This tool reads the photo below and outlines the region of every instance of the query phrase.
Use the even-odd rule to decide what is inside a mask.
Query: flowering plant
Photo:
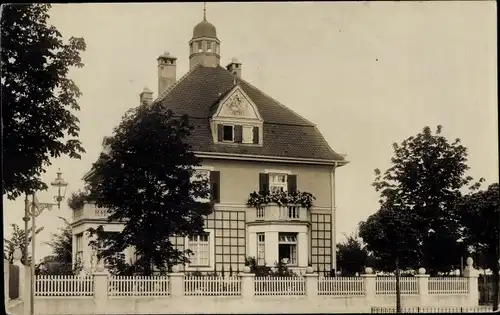
[[[302,207],[309,208],[313,207],[313,202],[316,198],[310,193],[306,192],[295,191],[293,192],[252,192],[249,197],[247,201],[247,206],[252,207],[259,207],[271,203],[275,203],[281,206],[291,204],[301,205]]]

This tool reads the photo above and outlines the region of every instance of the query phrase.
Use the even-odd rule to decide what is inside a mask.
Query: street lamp
[[[31,278],[31,285],[30,314],[34,315],[35,279],[35,237],[36,233],[35,222],[35,218],[41,214],[45,209],[52,210],[52,207],[56,205],[60,209],[61,203],[65,196],[67,184],[62,177],[62,173],[59,169],[55,180],[51,182],[51,186],[58,188],[58,195],[53,197],[56,203],[40,203],[36,197],[36,192],[33,192],[31,205],[28,202],[28,195],[25,196],[25,216],[23,219],[25,222],[25,251],[24,255],[25,259],[25,265],[27,265],[28,251],[28,222],[31,216],[32,224],[32,259],[30,264]]]

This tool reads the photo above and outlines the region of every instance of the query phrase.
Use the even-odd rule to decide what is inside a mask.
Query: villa
[[[337,169],[347,164],[345,156],[332,150],[316,126],[245,80],[242,71],[242,63],[233,58],[225,68],[221,66],[221,42],[218,38],[215,26],[208,22],[204,13],[203,20],[195,26],[189,45],[189,72],[177,79],[176,69],[177,58],[166,52],[158,57],[158,91],[156,99],[148,88],[140,94],[140,104],[150,104],[158,102],[178,115],[187,114],[195,128],[188,141],[196,155],[202,158],[202,166],[198,171],[209,178],[215,208],[213,213],[205,219],[205,234],[190,238],[172,237],[172,241],[181,251],[188,248],[194,252],[184,270],[215,271],[242,271],[246,257],[254,257],[259,265],[273,266],[278,261],[284,261],[293,269],[303,272],[311,265],[320,275],[337,269],[335,256],[336,238],[335,178]],[[122,224],[106,222],[106,210],[97,208],[91,203],[74,212],[73,228],[73,257],[82,261],[85,268],[92,269],[95,263],[85,230],[102,224],[107,232],[120,231]],[[259,205],[259,191],[268,192],[275,196],[289,196],[293,202],[283,206],[272,203]],[[126,254],[131,260],[134,253],[131,249]],[[254,204],[247,201],[253,198]]]

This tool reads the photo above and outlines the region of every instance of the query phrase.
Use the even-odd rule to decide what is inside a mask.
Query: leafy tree
[[[465,249],[460,243],[460,225],[454,210],[455,205],[462,195],[461,190],[471,183],[473,179],[465,174],[469,168],[466,163],[467,159],[467,149],[461,145],[459,138],[450,144],[445,137],[441,135],[442,127],[438,126],[434,135],[428,126],[422,132],[405,140],[401,144],[393,143],[394,156],[391,160],[392,166],[383,174],[376,168],[375,173],[376,177],[373,185],[380,194],[380,210],[360,224],[360,234],[369,249],[386,264],[387,268],[396,268],[397,296],[397,307],[400,312],[399,277],[400,268],[416,268],[423,266],[431,275],[441,271],[447,272],[460,264],[460,257]],[[478,182],[468,188],[472,189],[478,187]]]
[[[346,241],[342,243],[337,244],[337,260],[338,266],[343,276],[353,276],[357,273],[363,273],[364,268],[368,266],[369,253],[366,248],[361,239],[355,234],[349,236],[345,235]]]
[[[21,262],[25,265],[25,230],[20,228],[17,224],[11,224],[13,230],[10,238],[4,240],[4,258],[8,260],[12,264],[14,261],[13,255],[16,248],[20,248],[22,255]],[[31,242],[32,238],[32,229],[30,226],[28,229],[28,246]],[[45,227],[40,227],[35,230],[35,234],[40,233]],[[31,261],[31,257],[29,254],[27,262],[30,263]]]
[[[24,193],[46,189],[47,185],[41,181],[40,176],[51,163],[49,158],[67,155],[71,158],[79,158],[84,151],[78,138],[79,134],[78,118],[72,113],[80,109],[76,100],[81,94],[77,86],[68,76],[68,71],[73,67],[84,67],[79,54],[86,49],[85,41],[81,38],[70,37],[68,44],[63,43],[62,36],[55,27],[47,24],[49,16],[48,12],[51,6],[47,4],[12,4],[2,6],[1,33],[2,48],[1,53],[1,82],[3,148],[3,194],[12,200]]]
[[[97,206],[109,209],[109,221],[120,221],[124,223],[124,231],[114,234],[106,234],[102,226],[88,231],[98,237],[90,243],[95,248],[100,248],[97,258],[104,258],[108,263],[112,272],[122,272],[126,270],[145,275],[150,275],[155,267],[162,273],[167,272],[173,265],[188,262],[187,252],[183,252],[174,247],[170,240],[172,236],[193,236],[203,232],[204,216],[210,214],[213,208],[213,203],[202,201],[210,196],[208,180],[195,175],[194,167],[199,165],[200,159],[196,157],[185,140],[191,133],[192,127],[187,116],[177,117],[157,103],[150,106],[142,105],[127,112],[119,126],[115,128],[113,136],[106,140],[107,149],[102,153],[93,167],[93,174],[90,188]],[[122,252],[129,247],[134,247],[137,258],[135,262],[125,263]]]
[[[500,205],[499,184],[496,183],[489,186],[486,190],[472,192],[464,196],[457,205],[457,210],[463,229],[464,242],[473,248],[474,252],[484,257],[484,266],[492,270],[495,286],[493,306],[496,311],[498,307],[499,297],[499,262],[500,254],[499,250],[500,242]]]
[[[59,228],[59,233],[53,233],[51,241],[46,242],[52,249],[52,254],[43,258],[41,262],[36,267],[37,274],[49,274],[66,275],[77,274],[81,269],[81,262],[76,262],[73,265],[72,258],[72,230],[70,222],[66,219],[62,217],[58,218],[63,221],[64,225],[62,228]]]
[[[436,134],[432,134],[430,127],[425,127],[422,132],[405,140],[400,144],[393,144],[394,156],[391,160],[392,165],[383,175],[379,170],[375,170],[376,178],[373,186],[381,195],[380,203],[382,208],[388,208],[395,212],[402,211],[408,212],[412,231],[416,239],[418,254],[412,257],[411,265],[426,268],[431,275],[441,271],[447,272],[460,266],[460,257],[464,255],[465,248],[457,242],[460,238],[460,227],[458,219],[453,211],[455,204],[462,195],[461,190],[470,185],[473,179],[464,173],[470,168],[466,165],[467,157],[467,149],[461,145],[459,138],[450,144],[445,137],[441,135],[442,127],[438,125]],[[376,256],[385,256],[383,247],[375,250]],[[368,244],[372,243],[372,239],[363,237],[364,241]],[[479,183],[475,183],[470,189],[476,188]]]
[[[383,205],[379,211],[368,218],[366,222],[361,222],[359,227],[360,235],[367,244],[367,249],[374,252],[380,260],[381,265],[385,266],[384,270],[395,270],[396,274],[396,309],[399,314],[401,312],[400,277],[400,273],[401,269],[416,268],[415,262],[418,261],[420,255],[418,237],[418,230],[412,226],[416,215],[406,209],[404,209],[400,203],[398,206],[389,208],[388,205]]]

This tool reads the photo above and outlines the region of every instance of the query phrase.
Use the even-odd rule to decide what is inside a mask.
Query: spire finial
[[[204,2],[203,16],[203,20],[206,21],[206,2]]]

